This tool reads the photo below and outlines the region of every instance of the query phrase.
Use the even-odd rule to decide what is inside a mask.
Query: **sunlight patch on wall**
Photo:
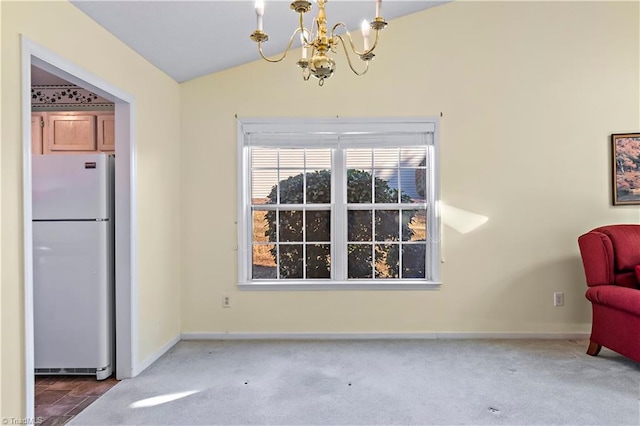
[[[442,203],[441,206],[441,219],[444,224],[449,226],[459,232],[463,234],[470,232],[485,224],[489,219],[489,217],[458,208]]]

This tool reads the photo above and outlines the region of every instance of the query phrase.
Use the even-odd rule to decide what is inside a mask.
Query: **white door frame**
[[[45,48],[33,42],[22,34],[22,87],[23,189],[24,304],[25,359],[25,384],[26,418],[34,418],[34,342],[32,202],[31,137],[31,68],[32,64],[50,73],[91,91],[115,103],[115,126],[116,148],[115,186],[116,232],[115,244],[116,252],[116,297],[115,301],[116,337],[116,378],[121,379],[133,377],[138,374],[138,314],[137,203],[137,185],[135,123],[135,101],[134,97]]]

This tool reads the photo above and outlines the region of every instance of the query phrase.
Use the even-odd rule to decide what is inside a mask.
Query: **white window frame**
[[[441,232],[440,207],[438,119],[429,117],[410,118],[243,118],[237,118],[237,181],[238,287],[243,290],[354,290],[401,290],[438,289],[440,285],[440,236]],[[427,157],[427,169],[429,186],[426,203],[429,207],[427,211],[427,265],[426,275],[429,279],[337,279],[334,269],[339,268],[338,276],[346,277],[346,243],[346,225],[347,221],[346,188],[336,188],[335,181],[344,181],[344,151],[340,150],[341,155],[332,154],[332,173],[331,234],[332,259],[337,259],[332,264],[332,279],[303,279],[251,280],[252,250],[252,225],[250,163],[250,149],[254,138],[260,138],[259,146],[269,146],[269,140],[273,140],[273,146],[281,147],[314,148],[325,147],[340,148],[340,138],[352,135],[386,135],[427,135],[429,141],[426,145],[430,151]],[[366,148],[390,147],[386,142],[367,143]],[[309,146],[305,139],[312,139],[316,144]],[[317,145],[318,139],[322,140],[322,146]],[[347,147],[356,147],[350,143]]]

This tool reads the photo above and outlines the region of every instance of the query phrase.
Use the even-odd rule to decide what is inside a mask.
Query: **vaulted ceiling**
[[[111,0],[94,1],[72,0],[73,4],[138,53],[178,82],[182,82],[249,62],[259,58],[255,43],[248,38],[257,25],[253,1],[133,1]],[[266,54],[271,55],[283,51],[298,21],[298,15],[291,10],[287,1],[266,0],[263,29],[271,36],[264,49]],[[375,0],[342,1],[332,0],[326,4],[327,21],[330,26],[343,21],[351,30],[359,28],[359,23],[364,19],[371,20],[375,12]],[[445,3],[447,1],[417,1],[385,0],[382,4],[382,14],[387,21]],[[315,5],[304,23],[309,27],[317,9]],[[385,31],[393,31],[392,23]]]

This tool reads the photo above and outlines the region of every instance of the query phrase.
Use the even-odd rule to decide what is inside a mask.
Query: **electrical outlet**
[[[225,308],[230,308],[231,306],[231,302],[230,297],[225,295],[225,296],[222,297],[222,307]]]
[[[554,306],[564,306],[564,293],[562,292],[554,292]]]

